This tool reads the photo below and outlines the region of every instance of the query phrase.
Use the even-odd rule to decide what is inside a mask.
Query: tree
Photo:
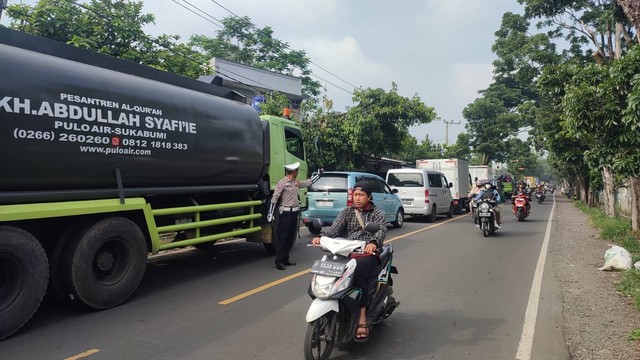
[[[626,101],[623,89],[628,89],[629,79],[635,73],[625,70],[634,68],[628,65],[621,65],[622,82],[613,80],[610,66],[615,63],[619,63],[632,46],[637,43],[637,32],[635,40],[632,32],[638,30],[634,9],[634,3],[623,1],[618,2],[612,1],[560,1],[548,2],[540,0],[519,0],[525,5],[525,10],[529,17],[539,17],[545,19],[542,25],[557,25],[559,34],[563,29],[568,31],[567,37],[574,43],[590,44],[591,49],[584,53],[592,56],[594,63],[583,66],[569,65],[570,83],[562,98],[563,119],[570,132],[585,139],[593,148],[587,152],[587,158],[592,166],[596,166],[601,169],[604,187],[605,213],[613,217],[615,212],[613,191],[614,187],[614,167],[623,172],[625,168],[621,153],[628,159],[627,144],[635,142],[637,131],[629,133],[630,128],[625,126],[626,121],[622,119]],[[586,106],[594,112],[585,111],[579,106]],[[640,228],[640,220],[634,219],[635,226]],[[636,178],[632,177],[629,182],[634,184]]]
[[[112,56],[190,77],[196,77],[205,73],[207,69],[205,60],[201,55],[187,46],[176,43],[179,37],[172,35],[163,35],[157,38],[152,37],[143,32],[143,27],[154,22],[154,15],[142,13],[143,2],[115,0],[96,0],[83,4],[62,0],[41,0],[34,6],[19,4],[12,5],[7,8],[7,14],[12,19],[10,24],[12,28]]]
[[[436,114],[433,108],[425,105],[418,96],[414,95],[411,99],[399,95],[397,86],[394,82],[388,92],[380,88],[374,89],[359,89],[355,91],[353,99],[355,105],[348,109],[343,129],[347,136],[351,151],[350,156],[352,164],[363,169],[366,160],[399,153],[402,149],[402,144],[409,127],[420,124],[425,124],[435,119]]]
[[[469,133],[469,143],[473,149],[473,151],[482,155],[481,165],[487,165],[493,160],[504,161],[506,157],[506,148],[503,146],[502,141],[517,131],[519,127],[515,114],[510,112],[498,98],[485,96],[477,99],[463,110],[463,115],[467,122],[466,127]]]
[[[246,17],[227,17],[222,20],[224,28],[216,32],[216,36],[212,38],[204,35],[192,35],[189,44],[200,49],[211,58],[216,57],[246,65],[283,74],[299,76],[302,80],[303,90],[303,95],[310,99],[317,97],[320,93],[320,83],[311,78],[311,72],[309,68],[310,60],[304,51],[290,49],[290,44],[273,37],[273,30],[269,27],[259,28],[252,22],[250,18]]]

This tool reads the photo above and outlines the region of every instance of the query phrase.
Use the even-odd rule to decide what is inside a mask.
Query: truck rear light
[[[453,204],[456,206],[457,206],[459,202],[457,201],[459,200],[453,200]]]
[[[347,194],[347,207],[351,207],[353,204],[353,189],[351,188],[349,188]]]
[[[426,204],[430,203],[429,196],[429,191],[427,188],[425,191],[425,204]]]

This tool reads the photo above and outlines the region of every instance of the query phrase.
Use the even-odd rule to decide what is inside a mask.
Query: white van
[[[398,189],[398,195],[401,199],[404,207],[405,214],[415,216],[427,216],[428,221],[435,222],[438,214],[444,214],[449,218],[453,216],[454,205],[450,189],[451,185],[443,174],[439,172],[423,169],[404,168],[404,169],[389,169],[386,176],[386,183],[393,189]]]

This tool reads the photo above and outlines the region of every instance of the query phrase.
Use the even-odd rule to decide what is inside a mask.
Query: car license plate
[[[479,216],[482,217],[490,217],[491,215],[491,213],[489,212],[483,212],[479,213]]]
[[[408,205],[408,206],[412,205],[413,201],[412,200],[402,199],[402,204],[404,205]]]
[[[316,274],[320,275],[329,276],[340,277],[343,273],[346,268],[346,263],[339,263],[319,260],[315,260],[312,267],[310,272]]]
[[[333,206],[333,202],[331,201],[316,201],[317,208],[318,207],[331,207]]]

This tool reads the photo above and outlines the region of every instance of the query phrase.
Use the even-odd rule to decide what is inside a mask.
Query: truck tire
[[[36,238],[27,232],[14,227],[2,226],[0,230],[0,340],[9,336],[22,327],[33,315],[41,303],[47,288],[49,276],[49,267],[46,252]]]
[[[77,234],[67,244],[61,266],[61,276],[71,299],[86,307],[99,310],[113,307],[119,305],[131,296],[138,286],[144,274],[147,256],[147,249],[144,235],[138,226],[130,220],[122,217],[110,217],[93,223]]]

